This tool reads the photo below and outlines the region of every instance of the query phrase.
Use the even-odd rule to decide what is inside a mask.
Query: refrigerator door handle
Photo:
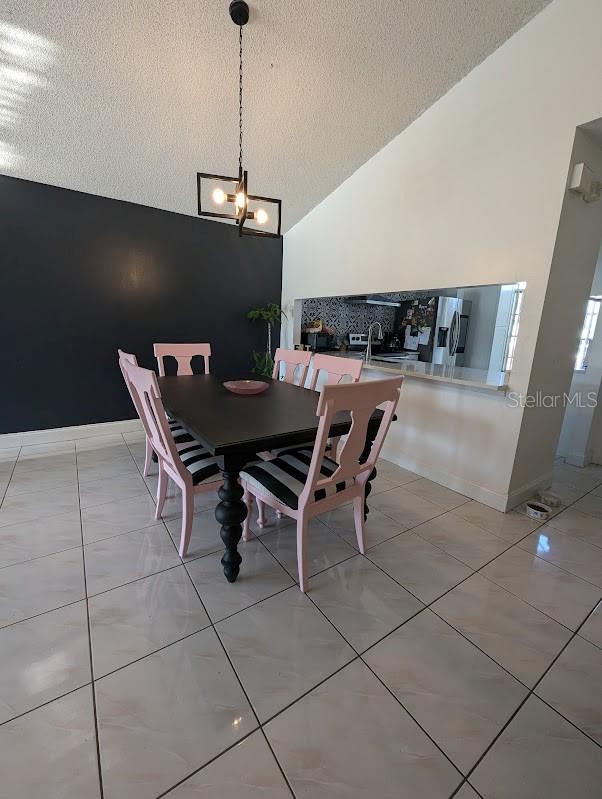
[[[456,311],[456,338],[454,348],[454,357],[457,353],[458,349],[460,340],[461,332],[461,320],[460,313]]]
[[[460,311],[458,311],[458,331],[456,335],[456,346],[454,350],[454,355],[458,355],[458,348],[460,345],[460,337],[462,334],[462,318],[460,315]]]
[[[457,345],[456,340],[457,336],[458,316],[457,311],[453,312],[452,320],[450,325],[449,342],[449,356],[455,356],[455,350]]]

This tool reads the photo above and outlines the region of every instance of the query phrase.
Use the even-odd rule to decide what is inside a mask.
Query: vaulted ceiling
[[[228,0],[5,0],[0,9],[0,172],[183,213],[195,214],[195,171],[236,173],[238,138],[238,31],[228,16]],[[289,228],[548,3],[543,0],[250,0],[251,19],[245,30],[245,160],[252,192],[282,197],[284,230]]]

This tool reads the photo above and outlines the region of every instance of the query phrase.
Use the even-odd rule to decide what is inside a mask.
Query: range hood
[[[366,294],[364,295],[349,296],[345,298],[345,302],[349,304],[369,305],[373,305],[393,307],[401,307],[401,302],[389,298],[385,295],[375,294]]]

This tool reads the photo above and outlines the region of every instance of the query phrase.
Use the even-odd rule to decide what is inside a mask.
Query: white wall
[[[290,313],[297,298],[442,286],[527,282],[521,328],[511,382],[511,389],[525,392],[528,388],[576,126],[602,116],[602,95],[599,88],[602,60],[599,33],[602,28],[602,4],[597,0],[556,0],[368,162],[284,236],[283,307]],[[439,480],[502,509],[519,501],[524,493],[549,478],[551,463],[533,462],[509,493],[523,412],[510,406],[505,397],[407,380],[402,397],[399,422],[391,428],[386,455],[425,474],[439,474]],[[291,330],[284,330],[284,342],[291,341]]]

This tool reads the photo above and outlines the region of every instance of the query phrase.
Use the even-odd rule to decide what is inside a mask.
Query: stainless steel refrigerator
[[[467,338],[472,302],[458,298],[438,296],[437,313],[434,335],[432,357],[432,362],[436,364],[442,364],[450,366],[460,366],[464,365]]]

